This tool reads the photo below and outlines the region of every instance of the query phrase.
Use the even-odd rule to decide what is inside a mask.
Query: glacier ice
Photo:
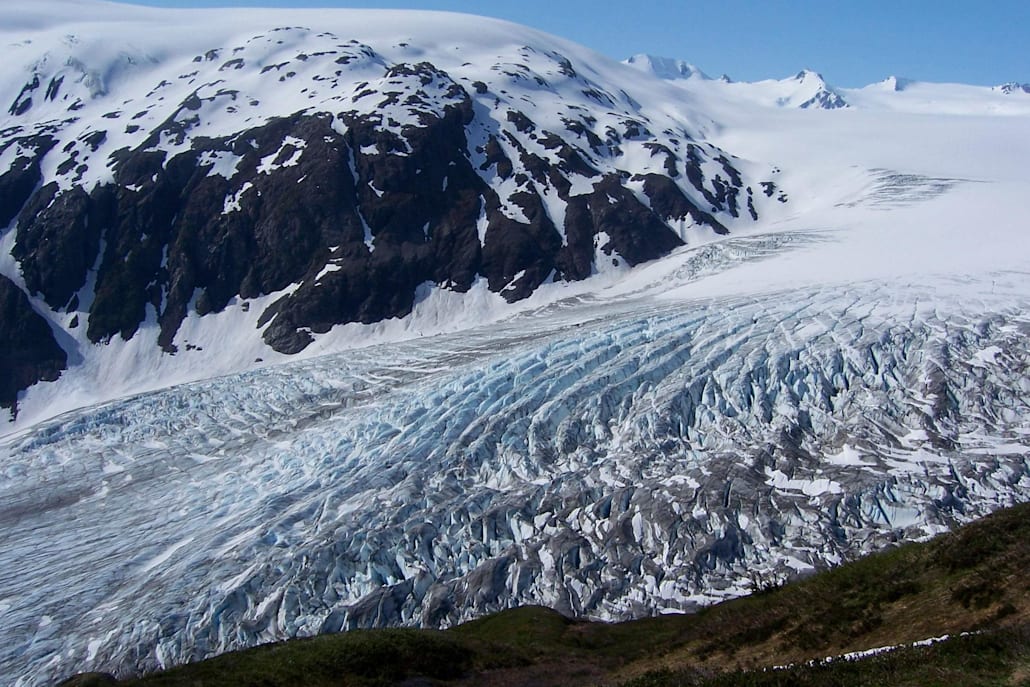
[[[1026,308],[1009,296],[940,300],[933,287],[880,282],[791,293],[669,301],[645,295],[605,300],[588,296],[467,332],[390,344],[179,386],[77,411],[0,440],[3,468],[0,490],[1,605],[6,619],[0,666],[25,686],[57,679],[73,668],[129,674],[272,640],[348,628],[398,624],[444,626],[511,605],[538,603],[590,618],[615,619],[687,610],[799,573],[832,565],[901,539],[922,538],[1026,497],[1030,483],[1030,393]],[[773,249],[765,236],[723,250],[751,256]],[[727,258],[710,247],[696,252],[702,265]]]

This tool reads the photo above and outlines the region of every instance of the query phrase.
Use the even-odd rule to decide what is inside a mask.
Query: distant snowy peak
[[[827,83],[820,73],[805,69],[790,77],[780,80],[766,80],[758,82],[735,82],[726,75],[717,80],[712,79],[696,66],[683,60],[640,54],[627,59],[624,63],[639,70],[687,89],[694,87],[721,89],[725,95],[739,97],[753,103],[767,106],[806,109],[838,109],[850,106],[842,94]]]
[[[709,76],[696,66],[683,60],[644,54],[638,54],[626,59],[624,63],[663,79],[668,80],[688,79],[695,78],[703,80],[710,80]]]
[[[944,83],[924,82],[892,75],[880,82],[871,85],[861,90],[895,93],[946,89],[953,95],[966,95],[971,100],[989,98],[991,94],[996,93],[1005,95],[1022,94],[1030,94],[1030,83],[1009,82],[988,88],[981,86],[953,83],[948,84]]]
[[[1030,95],[1030,83],[1025,83],[1010,82],[993,87],[992,90],[1000,92],[1007,95],[1012,94],[1026,94]]]
[[[1022,116],[1030,115],[1030,99],[1022,97],[1030,93],[1030,85],[1013,82],[991,87],[957,83],[944,83],[920,81],[891,75],[882,81],[857,89],[847,89],[843,91],[851,105],[856,108],[866,110],[955,115]]]
[[[725,76],[717,80],[709,78],[697,67],[686,61],[643,54],[630,57],[624,64],[660,79],[693,97],[692,102],[706,103],[721,102],[735,108],[779,108],[813,110],[836,110],[848,108],[867,110],[932,114],[1010,116],[1027,116],[1030,112],[1030,83],[1010,82],[992,87],[955,83],[924,82],[893,75],[879,82],[860,88],[840,88],[830,85],[820,73],[810,69],[804,69],[787,78],[756,81],[733,81]]]
[[[797,107],[801,109],[837,109],[844,108],[849,106],[841,94],[827,84],[822,75],[814,71],[806,69],[799,72],[791,79],[786,79],[779,82],[784,85],[786,93],[782,100],[777,103],[789,107]]]
[[[872,85],[871,87],[890,92],[900,92],[905,90],[914,83],[911,79],[903,78],[892,75],[882,81]]]

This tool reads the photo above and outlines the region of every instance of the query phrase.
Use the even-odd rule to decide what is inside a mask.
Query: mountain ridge
[[[767,106],[806,109],[824,109],[831,110],[849,107],[848,102],[839,90],[829,85],[821,74],[806,68],[787,78],[780,80],[771,79],[754,82],[737,82],[725,76],[717,80],[711,79],[699,68],[685,61],[643,54],[638,54],[622,62],[640,71],[677,84],[688,83],[693,79],[712,83],[727,92],[751,92],[757,101]]]
[[[166,54],[114,42],[101,48],[65,35],[48,49],[22,45],[17,53],[44,50],[29,66],[29,79],[11,91],[0,154],[10,167],[0,178],[12,258],[5,275],[33,296],[49,321],[80,349],[119,337],[126,342],[156,319],[156,343],[164,354],[201,350],[178,335],[186,317],[244,309],[267,297],[255,326],[272,352],[295,355],[338,324],[378,322],[409,315],[422,284],[465,294],[480,279],[507,304],[524,299],[546,283],[579,281],[624,263],[630,266],[660,257],[689,240],[727,233],[726,224],[756,220],[762,204],[776,203],[773,180],[744,181],[741,170],[750,168],[702,140],[690,118],[645,113],[625,89],[593,81],[598,55],[580,51],[578,67],[533,31],[498,46],[479,36],[460,45],[487,52],[486,62],[444,55],[449,72],[424,60],[426,51],[398,38],[387,41],[389,58],[365,44],[324,31],[280,27],[201,50]],[[366,18],[376,35],[404,34],[404,26],[384,29],[392,15],[343,13],[335,21]],[[475,20],[475,31],[503,35],[515,30],[503,23]],[[410,27],[446,24],[447,15],[407,16]],[[546,42],[538,49],[520,42],[527,37]],[[148,22],[166,14],[139,10]],[[9,393],[2,403],[15,410]]]
[[[1030,92],[1029,86],[1015,81],[993,86],[981,86],[953,83],[924,82],[892,75],[882,81],[859,87],[843,88],[830,85],[820,73],[807,68],[782,79],[767,79],[750,82],[735,81],[725,75],[719,79],[711,79],[698,67],[684,60],[641,53],[624,60],[624,64],[672,83],[697,96],[731,97],[741,101],[766,107],[834,110],[854,107],[878,110],[915,110],[942,113],[953,111],[964,113],[998,111],[1022,115],[1030,113],[1030,105],[1019,97]],[[904,94],[897,98],[881,97],[886,93]]]

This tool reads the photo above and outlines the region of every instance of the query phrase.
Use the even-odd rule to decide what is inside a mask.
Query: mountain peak
[[[849,106],[842,94],[828,84],[819,72],[806,68],[785,79],[754,82],[734,82],[727,74],[717,79],[712,79],[696,66],[683,60],[638,53],[623,62],[625,64],[687,89],[695,88],[714,89],[725,94],[744,95],[747,99],[759,102],[768,106],[804,109],[841,109]]]
[[[914,81],[910,79],[893,75],[892,75],[875,85],[884,90],[899,92],[903,91],[914,83]]]
[[[992,90],[998,91],[1005,94],[1030,94],[1030,83],[1010,82],[993,87]]]
[[[818,72],[805,68],[798,72],[794,77],[795,80],[803,82],[812,80],[820,82],[825,85],[825,78]]]
[[[696,66],[683,60],[644,54],[636,54],[623,62],[644,71],[652,73],[662,79],[671,80],[697,78],[703,80],[710,80],[709,76]]]
[[[827,83],[820,73],[806,68],[798,72],[793,78],[785,80],[781,83],[792,86],[796,84],[798,90],[788,92],[778,100],[777,104],[805,109],[836,109],[845,108],[849,106],[843,96]]]

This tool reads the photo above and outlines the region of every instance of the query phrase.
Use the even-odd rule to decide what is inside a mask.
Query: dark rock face
[[[686,197],[680,189],[670,178],[656,174],[648,174],[643,177],[644,187],[644,192],[650,201],[651,207],[657,215],[666,221],[672,220],[683,221],[689,218],[698,224],[709,226],[715,233],[724,235],[729,233],[728,229],[708,212],[704,212]]]
[[[825,89],[824,88],[798,106],[802,109],[838,109],[850,107],[845,99],[839,94],[831,90]]]
[[[35,190],[41,179],[40,162],[45,154],[54,146],[55,140],[45,134],[26,137],[17,136],[17,129],[11,138],[0,144],[0,153],[5,152],[11,146],[19,146],[22,151],[7,170],[0,173],[0,231],[16,217]],[[0,132],[1,136],[9,132]]]
[[[127,123],[121,110],[109,111],[71,137],[60,127],[77,122],[83,99],[62,89],[62,76],[44,77],[16,97],[12,116],[32,116],[31,98],[50,80],[43,102],[70,100],[68,121],[0,131],[0,153],[17,144],[13,164],[0,173],[0,226],[16,230],[12,251],[30,293],[39,295],[54,312],[82,312],[89,342],[132,337],[147,320],[158,323],[160,348],[175,354],[177,333],[186,317],[218,312],[239,301],[282,293],[257,320],[265,342],[279,352],[296,353],[337,324],[377,322],[410,314],[423,284],[465,293],[479,280],[510,303],[525,298],[546,282],[583,280],[610,263],[636,265],[665,255],[684,243],[673,227],[696,223],[726,234],[717,212],[737,217],[745,182],[725,154],[678,129],[656,127],[631,97],[584,78],[562,55],[520,48],[517,63],[497,65],[497,82],[468,81],[424,62],[390,64],[371,48],[322,33],[312,39],[332,44],[260,69],[257,75],[287,89],[301,69],[325,63],[310,82],[317,88],[351,88],[354,95],[280,117],[238,117],[242,129],[229,135],[202,135],[209,110],[234,112],[259,104],[233,87],[233,74],[258,71],[245,52],[222,64],[217,49],[195,59],[196,70],[177,76],[191,85],[187,96],[162,103],[173,79],[162,79]],[[518,88],[554,90],[557,82],[581,102],[561,105],[559,130],[546,130],[508,92]],[[644,146],[644,168],[622,170],[624,149]],[[381,70],[378,81],[351,83],[344,75],[348,69]],[[758,213],[748,192],[746,209],[754,219]]]
[[[56,183],[52,182],[35,193],[22,212],[13,254],[21,263],[26,285],[33,293],[41,293],[48,304],[55,310],[67,305],[85,281],[87,270],[95,263],[98,252],[101,226],[97,216],[98,205],[79,186],[60,194]]]
[[[17,397],[19,392],[40,381],[54,381],[67,366],[67,355],[57,342],[46,320],[35,312],[25,294],[10,279],[0,276],[0,333],[0,406],[17,413]]]
[[[593,194],[571,197],[566,216],[566,225],[570,245],[567,274],[574,279],[583,278],[589,274],[586,270],[592,257],[584,250],[588,244],[592,249],[594,237],[603,233],[608,240],[599,248],[608,255],[619,254],[632,266],[660,256],[683,244],[655,212],[642,204],[633,194],[621,184],[621,179],[609,176],[596,183]]]

